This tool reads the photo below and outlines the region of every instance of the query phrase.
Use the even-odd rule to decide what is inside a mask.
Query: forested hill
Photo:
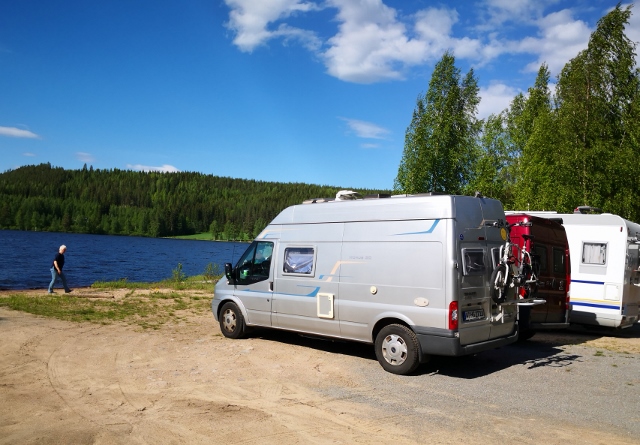
[[[169,173],[93,169],[69,170],[53,167],[49,163],[10,170],[0,174],[0,229],[8,229],[148,236],[152,237],[186,235],[211,231],[215,239],[249,240],[254,237],[285,207],[316,197],[333,197],[341,187],[323,186],[300,183],[283,183],[227,178],[191,172]],[[362,194],[385,193],[389,191],[357,189]]]

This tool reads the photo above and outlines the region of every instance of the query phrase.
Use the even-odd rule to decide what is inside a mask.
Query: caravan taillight
[[[449,306],[448,317],[448,329],[451,330],[457,330],[458,328],[458,302],[456,301],[452,301]]]

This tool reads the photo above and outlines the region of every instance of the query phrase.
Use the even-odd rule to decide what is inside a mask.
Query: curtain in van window
[[[312,270],[313,266],[314,253],[312,248],[287,248],[285,251],[283,268],[283,272],[288,273],[293,273],[310,274]]]
[[[584,243],[583,246],[582,262],[585,264],[595,264],[604,265],[606,262],[606,244],[600,243]]]

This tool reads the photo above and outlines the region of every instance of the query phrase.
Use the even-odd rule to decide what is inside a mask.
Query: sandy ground
[[[558,425],[546,417],[524,422],[516,413],[488,422],[483,405],[458,403],[455,413],[448,413],[426,399],[408,409],[392,410],[373,395],[383,386],[407,397],[430,376],[393,376],[383,371],[366,345],[325,346],[290,340],[291,334],[252,337],[243,341],[224,338],[211,314],[193,316],[177,325],[166,325],[157,331],[121,324],[104,325],[58,321],[0,308],[0,444],[169,444],[196,443],[254,444],[463,443],[549,443],[638,444],[640,440],[612,429],[590,428],[578,423]],[[622,349],[630,357],[640,358],[640,338],[594,338],[592,348]],[[117,298],[117,291],[100,291],[94,298]],[[575,340],[569,333],[564,340],[569,344]],[[463,414],[466,423],[462,424],[455,419]],[[483,425],[471,432],[467,425]]]

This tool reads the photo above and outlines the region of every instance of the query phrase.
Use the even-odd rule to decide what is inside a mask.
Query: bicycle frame
[[[527,246],[528,237],[525,235],[525,241],[523,246],[521,247],[511,241],[510,231],[511,227],[524,224],[522,223],[516,223],[511,225],[505,224],[506,234],[505,244],[499,248],[499,260],[491,276],[491,297],[495,303],[501,304],[507,301],[507,293],[513,288],[517,295],[517,304],[522,305],[542,304],[546,301],[533,298],[537,290],[537,285],[538,279],[531,253],[528,251]]]

